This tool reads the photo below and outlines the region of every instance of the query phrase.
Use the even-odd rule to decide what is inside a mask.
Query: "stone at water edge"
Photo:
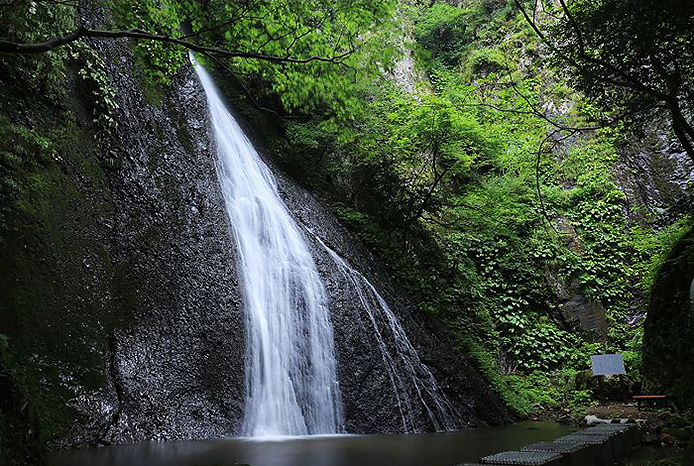
[[[588,415],[584,417],[584,422],[589,426],[597,424],[606,424],[611,423],[611,419],[606,419],[598,418],[597,416],[593,415]]]

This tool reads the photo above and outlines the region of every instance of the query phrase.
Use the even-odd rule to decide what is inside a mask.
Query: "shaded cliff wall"
[[[80,62],[69,62],[65,77],[66,94],[53,99],[31,88],[15,62],[3,62],[3,107],[14,125],[50,141],[46,156],[30,167],[20,167],[15,174],[26,186],[3,222],[0,283],[0,332],[9,338],[5,361],[10,378],[19,386],[36,415],[34,425],[25,428],[38,431],[42,441],[62,446],[96,444],[150,439],[203,438],[234,433],[241,417],[244,388],[243,328],[232,241],[215,172],[215,158],[208,128],[204,96],[191,69],[181,70],[161,99],[145,99],[142,74],[125,42],[93,42],[92,46],[105,62],[105,73],[116,92],[113,116],[118,125],[105,140],[93,120],[94,104],[89,83],[78,77]],[[25,141],[3,141],[9,151]]]
[[[95,45],[109,58],[109,74],[119,90],[120,123],[110,155],[120,161],[118,172],[111,176],[111,191],[115,205],[112,250],[113,261],[122,267],[123,273],[118,282],[119,305],[136,315],[135,321],[109,336],[109,379],[111,390],[103,405],[113,404],[105,439],[119,442],[153,439],[207,438],[236,433],[241,416],[244,391],[244,351],[240,293],[236,277],[234,248],[215,171],[215,151],[211,141],[204,95],[191,68],[182,69],[160,103],[153,105],[146,102],[138,80],[128,70],[135,68],[128,50],[121,46],[106,43]],[[89,413],[98,418],[108,413]]]
[[[643,134],[635,136],[621,148],[621,157],[615,169],[615,179],[620,189],[626,194],[628,213],[635,221],[652,224],[657,227],[667,225],[694,208],[694,164],[669,129],[667,122],[650,125]]]
[[[694,405],[694,367],[692,363],[694,356],[694,304],[692,300],[694,296],[694,229],[692,229],[674,246],[658,274],[652,289],[644,329],[643,371],[648,390],[652,393],[658,392],[679,397],[678,401],[685,407],[690,408]]]

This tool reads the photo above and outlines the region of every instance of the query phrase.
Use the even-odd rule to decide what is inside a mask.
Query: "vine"
[[[94,136],[101,140],[106,140],[116,128],[118,124],[114,113],[119,107],[116,101],[116,89],[110,83],[106,70],[105,62],[94,49],[82,43],[77,43],[70,46],[70,57],[81,65],[78,75],[90,88],[94,98],[93,121],[99,130]]]

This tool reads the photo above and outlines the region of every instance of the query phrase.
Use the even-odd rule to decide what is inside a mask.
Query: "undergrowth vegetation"
[[[351,84],[350,92],[360,98],[343,112],[330,111],[336,106],[328,101],[320,112],[295,111],[282,132],[271,137],[273,152],[286,169],[332,202],[339,217],[383,258],[421,308],[444,321],[456,336],[460,350],[472,357],[494,387],[519,414],[528,415],[539,410],[565,410],[579,416],[582,408],[597,401],[599,394],[590,372],[590,354],[618,352],[624,356],[628,375],[612,382],[614,391],[637,390],[641,382],[641,344],[645,294],[670,246],[686,229],[691,220],[684,217],[672,224],[660,218],[634,215],[643,206],[628,202],[615,180],[621,158],[630,156],[622,148],[630,135],[622,128],[596,128],[590,120],[591,106],[546,62],[542,46],[510,1],[467,1],[459,8],[444,2],[400,8],[398,19],[407,33],[400,49],[414,58],[414,78],[367,76]],[[588,312],[599,322],[593,325],[582,324],[576,315]],[[268,121],[255,112],[256,122]]]

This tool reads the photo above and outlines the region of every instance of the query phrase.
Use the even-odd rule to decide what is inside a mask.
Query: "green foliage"
[[[243,58],[225,60],[226,72],[230,72],[253,89],[257,97],[272,96],[279,99],[285,110],[318,110],[329,104],[335,112],[341,113],[356,102],[354,94],[350,91],[354,83],[390,67],[396,50],[393,36],[395,4],[392,0],[362,0],[346,2],[334,2],[330,0],[319,0],[311,2],[277,1],[230,3],[223,1],[212,1],[203,6],[196,2],[186,2],[179,8],[187,18],[192,18],[191,27],[197,38],[207,45],[269,56],[295,58],[300,61],[293,64]],[[308,60],[313,57],[321,57],[329,60]],[[209,24],[220,25],[208,31]]]
[[[667,226],[657,235],[637,225],[632,231],[634,239],[634,245],[641,257],[650,257],[650,259],[637,264],[638,269],[637,273],[644,277],[641,286],[645,291],[649,291],[652,287],[655,281],[657,273],[663,266],[667,256],[673,248],[687,232],[690,228],[694,220],[691,215],[677,220],[671,225]]]
[[[116,90],[110,83],[106,73],[105,64],[102,58],[97,54],[95,50],[81,43],[70,46],[70,57],[82,66],[78,74],[87,84],[91,90],[94,102],[93,109],[94,122],[100,131],[99,137],[106,139],[117,126],[117,122],[114,117],[114,111],[119,107],[115,100]]]
[[[595,403],[593,396],[594,395],[591,390],[576,390],[570,392],[569,396],[570,396],[568,404],[569,407],[572,412],[580,413],[583,408],[596,404]]]
[[[681,227],[674,225],[659,234],[627,220],[624,194],[618,190],[611,178],[611,171],[617,157],[608,135],[600,135],[573,147],[563,165],[564,175],[576,185],[566,199],[568,209],[567,214],[576,232],[575,247],[564,256],[564,274],[577,277],[587,296],[602,303],[606,307],[611,336],[621,350],[639,351],[634,342],[639,340],[630,327],[626,325],[626,319],[639,288],[646,290],[656,268],[662,259],[662,249],[667,250],[672,231],[681,233]],[[638,366],[637,357],[633,355],[634,366]]]
[[[0,7],[0,36],[4,38],[11,37],[20,42],[40,42],[53,37],[60,36],[73,29],[75,25],[74,19],[75,7],[71,2],[46,2],[19,0]],[[0,64],[0,69],[4,68],[8,70],[21,70],[21,77],[27,87],[27,92],[41,94],[55,102],[64,97],[65,61],[67,57],[67,49],[58,49],[49,53],[27,56],[16,56],[3,54]]]
[[[521,417],[526,417],[533,413],[534,405],[534,401],[530,394],[519,389],[512,378],[503,376],[498,363],[487,349],[483,347],[472,338],[469,332],[463,332],[460,338],[462,343],[459,349],[471,358],[473,362],[479,369],[488,382],[490,386],[515,413]]]
[[[588,96],[607,106],[616,104],[633,106],[648,103],[635,101],[635,99],[650,99],[648,93],[628,83],[635,82],[665,92],[669,89],[672,74],[679,70],[682,85],[691,79],[693,55],[694,33],[691,28],[692,6],[678,1],[668,0],[655,4],[645,1],[612,0],[586,1],[571,2],[571,17],[562,15],[551,32],[559,45],[557,59],[561,60],[563,56],[576,62],[570,69],[575,84]],[[628,69],[629,78],[621,80],[621,85],[612,81],[616,72],[610,66],[616,69]],[[625,88],[636,94],[619,94]],[[683,97],[690,90],[682,88]],[[602,65],[596,61],[602,61],[609,66]]]
[[[436,2],[419,16],[414,31],[415,38],[424,48],[430,50],[434,59],[438,60],[446,66],[455,66],[459,62],[461,54],[472,37],[468,24],[470,11],[454,7],[445,2]]]
[[[28,186],[28,175],[52,158],[57,156],[50,140],[34,131],[20,125],[12,124],[7,116],[0,116],[0,198],[4,200],[0,206],[0,228],[7,228],[7,217],[12,210],[20,207],[22,198],[26,194]],[[0,235],[0,243],[4,242]]]
[[[574,417],[582,417],[583,409],[595,404],[592,389],[586,388],[587,378],[584,373],[571,369],[564,369],[560,371],[549,372],[543,371],[534,371],[525,375],[518,373],[506,377],[514,390],[528,399],[534,411],[556,410],[565,406]]]
[[[173,37],[181,36],[180,23],[184,18],[186,2],[164,1],[143,1],[135,2],[116,0],[111,0],[112,9],[116,22],[115,26],[124,29],[136,28],[154,34]],[[182,47],[169,43],[147,40],[135,42],[134,47],[136,59],[142,64],[141,69],[146,82],[151,82],[163,85],[168,84],[177,70],[186,63],[187,53]]]
[[[531,402],[536,409],[539,408],[549,409],[558,407],[561,399],[560,387],[556,386],[545,372],[535,371],[526,376],[512,375],[507,378],[516,391],[523,393]]]
[[[286,124],[286,141],[275,144],[280,161],[331,200],[340,219],[381,255],[422,309],[444,321],[458,338],[460,349],[470,354],[495,389],[519,414],[563,405],[576,413],[593,401],[586,375],[591,354],[616,351],[623,353],[629,374],[627,383],[638,383],[641,375],[641,330],[627,319],[643,310],[637,307],[642,281],[651,276],[658,261],[653,252],[666,250],[677,225],[659,232],[629,220],[624,196],[614,183],[613,171],[620,156],[615,148],[621,134],[605,131],[588,134],[550,153],[537,153],[548,132],[548,124],[533,112],[542,105],[570,109],[563,123],[581,125],[592,116],[589,106],[538,55],[538,42],[508,2],[468,2],[460,9],[440,1],[403,10],[413,18],[416,44],[412,47],[430,80],[411,94],[395,84],[365,79],[348,87],[359,103],[338,114],[330,102],[310,118]],[[609,326],[608,340],[599,342],[566,323],[559,310],[562,301],[548,276],[605,307]]]

